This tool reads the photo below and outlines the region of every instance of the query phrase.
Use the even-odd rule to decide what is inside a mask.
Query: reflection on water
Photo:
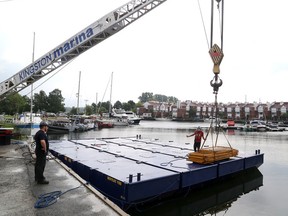
[[[254,168],[245,172],[239,173],[229,180],[221,181],[210,186],[201,189],[195,190],[191,190],[189,193],[185,194],[180,198],[164,201],[161,203],[154,206],[152,205],[145,209],[143,206],[139,205],[134,209],[130,211],[131,215],[139,215],[144,216],[148,215],[167,216],[174,216],[209,215],[214,215],[223,212],[219,215],[222,215],[229,210],[233,202],[237,201],[237,199],[252,191],[257,190],[263,185],[263,176],[259,170]]]

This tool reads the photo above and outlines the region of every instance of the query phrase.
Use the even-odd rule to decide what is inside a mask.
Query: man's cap
[[[40,122],[40,127],[47,126],[48,126],[47,122],[43,121]]]
[[[198,125],[197,130],[201,130],[201,127],[199,126]]]

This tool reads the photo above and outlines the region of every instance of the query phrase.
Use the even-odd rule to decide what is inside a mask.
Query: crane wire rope
[[[41,83],[32,90],[26,94],[24,95],[26,96],[30,94],[31,92],[35,90],[41,86],[56,75],[57,74],[67,66],[75,60],[73,59],[67,63],[57,71]]]
[[[214,108],[212,111],[212,118],[210,124],[210,126],[207,133],[206,138],[208,137],[209,133],[211,133],[212,143],[212,147],[214,150],[214,146],[216,147],[217,145],[219,133],[221,129],[220,124],[218,117],[219,112],[218,111],[218,97],[217,99],[219,87],[222,85],[222,80],[218,77],[219,70],[217,74],[214,70],[213,72],[215,74],[213,79],[211,80],[210,84],[213,88],[213,92],[215,95]],[[220,28],[221,51],[223,54],[223,36],[224,16],[224,0],[217,0],[217,8],[219,16],[219,30]],[[210,48],[211,50],[213,44],[213,40],[214,14],[214,0],[211,0],[211,22],[210,43]],[[208,45],[208,49],[209,47],[208,39],[204,22],[202,14],[202,12],[199,0],[198,1],[198,3],[204,29]],[[214,142],[213,136],[211,128],[213,127],[213,123],[214,111],[215,113],[215,128],[216,132],[215,145]],[[230,147],[231,147],[230,143],[225,135],[223,129],[222,131],[223,133]],[[205,141],[204,141],[201,147],[202,148],[203,148]],[[221,1],[222,1],[221,7],[220,4]]]
[[[219,27],[220,31],[221,45],[221,50],[223,53],[223,37],[224,21],[224,0],[222,0],[221,10],[220,11],[220,6],[219,4],[220,0],[215,0],[218,2],[217,6],[219,17]],[[222,9],[222,13],[221,11]]]
[[[201,6],[199,0],[196,2],[198,2],[198,6],[201,17],[203,27],[206,39],[207,44],[208,46],[208,50],[209,48],[209,43],[206,29],[203,17]]]

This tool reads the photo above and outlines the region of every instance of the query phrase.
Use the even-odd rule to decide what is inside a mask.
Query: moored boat
[[[22,114],[17,118],[13,120],[13,124],[15,125],[15,130],[20,133],[24,135],[34,135],[39,129],[40,123],[42,120],[42,119],[39,114],[32,113],[32,114],[27,112]]]
[[[49,128],[48,132],[57,133],[68,133],[74,131],[76,127],[69,119],[63,119],[59,120],[49,120],[48,122]]]
[[[240,129],[241,130],[246,131],[263,132],[267,131],[266,123],[264,121],[260,120],[252,120],[250,121],[245,123],[243,126],[239,127]]]
[[[113,120],[105,119],[97,119],[96,122],[98,126],[98,129],[107,128],[112,128],[114,127],[114,123]]]
[[[122,109],[112,109],[112,111],[111,115],[114,117],[123,118],[127,118],[130,125],[131,124],[138,125],[140,123],[141,119],[141,118],[136,115],[133,111],[126,111]]]

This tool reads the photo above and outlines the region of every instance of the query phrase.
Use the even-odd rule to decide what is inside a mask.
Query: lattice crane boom
[[[22,70],[6,80],[0,83],[0,99],[5,97],[7,94],[19,92],[30,85],[68,62],[94,46],[118,32],[167,0],[133,0],[118,8],[104,16],[64,42],[41,57],[33,62]]]

